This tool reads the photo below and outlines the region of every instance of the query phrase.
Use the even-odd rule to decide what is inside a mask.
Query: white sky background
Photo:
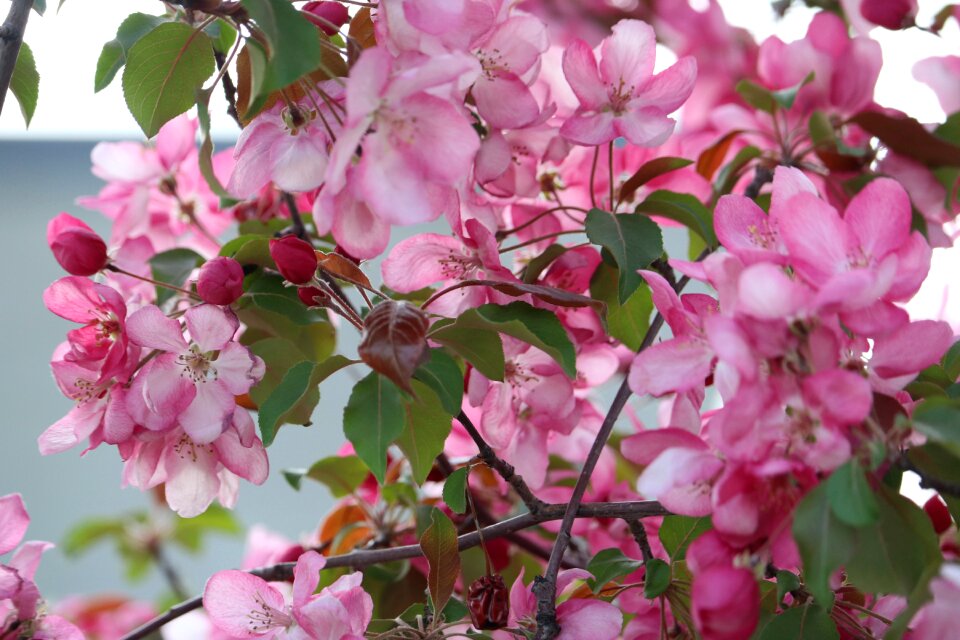
[[[63,139],[138,139],[143,135],[124,105],[119,74],[108,88],[97,94],[93,94],[93,79],[96,62],[103,44],[114,38],[118,25],[131,12],[159,13],[160,3],[156,0],[66,0],[60,13],[56,11],[57,0],[48,0],[49,9],[43,18],[31,12],[25,39],[33,49],[41,78],[39,103],[30,129],[26,130],[15,100],[9,96],[0,119],[0,138]],[[891,32],[878,28],[871,35],[882,44],[885,63],[876,94],[878,103],[908,112],[922,121],[932,122],[943,119],[943,113],[930,90],[912,79],[911,69],[916,60],[935,55],[960,54],[960,29],[952,22],[940,39],[918,31]],[[734,25],[747,27],[761,40],[774,33],[787,42],[802,38],[812,11],[796,6],[783,21],[775,21],[768,0],[720,0],[728,19]],[[221,92],[215,91],[211,107],[214,134],[218,137],[234,137],[238,130],[225,114],[225,102]],[[948,0],[921,0],[920,24],[926,24]],[[5,3],[1,3],[0,13],[6,13]]]
[[[103,44],[114,38],[118,26],[128,14],[137,11],[155,14],[161,9],[157,0],[67,0],[59,14],[55,8],[59,0],[48,0],[49,9],[43,18],[31,12],[25,39],[33,49],[41,78],[39,103],[30,129],[26,130],[15,99],[8,96],[0,121],[0,138],[53,139],[142,139],[142,134],[124,105],[119,74],[108,88],[97,94],[93,94],[93,79],[96,63]],[[877,28],[870,35],[883,46],[884,68],[874,96],[879,104],[907,112],[923,122],[942,121],[944,114],[930,89],[913,80],[911,69],[918,59],[960,53],[960,30],[952,20],[940,39],[916,30],[892,32]],[[774,33],[787,42],[803,37],[813,11],[797,6],[781,21],[775,20],[768,0],[720,0],[729,21],[752,31],[760,42]],[[215,90],[211,104],[214,135],[219,138],[234,138],[238,129],[225,113],[226,104],[221,92]],[[920,0],[919,24],[927,24],[947,0]],[[905,478],[903,491],[917,501],[931,493],[920,489],[914,476]],[[6,13],[6,3],[1,3],[0,13]]]

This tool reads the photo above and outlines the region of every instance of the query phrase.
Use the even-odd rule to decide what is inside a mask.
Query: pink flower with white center
[[[243,198],[250,198],[271,181],[281,190],[292,192],[308,191],[319,187],[323,182],[333,138],[339,126],[330,106],[323,104],[318,111],[301,104],[292,109],[279,101],[274,107],[256,116],[243,130],[234,149],[236,164],[226,189]],[[339,83],[329,80],[320,87],[333,101],[342,102],[343,91]]]
[[[128,340],[124,328],[127,310],[123,297],[111,287],[95,283],[84,277],[70,276],[57,280],[45,290],[43,296],[46,307],[56,315],[85,326],[67,333],[70,351],[63,356],[64,360],[98,372],[101,378],[108,379],[117,373],[127,355]]]
[[[495,236],[477,220],[471,219],[464,223],[466,233],[459,238],[430,233],[417,235],[397,243],[383,262],[381,267],[384,283],[396,291],[403,293],[415,291],[440,282],[443,288],[467,279],[490,279],[516,283],[516,277],[501,264]],[[491,290],[486,287],[473,286],[459,289],[440,297],[428,307],[431,312],[448,316],[455,316],[470,308],[474,308],[490,301]]]
[[[267,455],[261,441],[256,435],[253,420],[245,409],[236,407],[228,418],[228,426],[216,439],[207,444],[198,443],[181,428],[174,428],[161,434],[145,431],[140,433],[130,452],[125,453],[124,483],[146,490],[164,483],[167,504],[182,517],[189,518],[203,513],[216,497],[224,507],[231,508],[236,504],[238,489],[237,476],[257,485],[262,484],[268,476],[269,466]]]
[[[214,305],[205,304],[190,308],[183,317],[191,340],[185,340],[179,321],[167,317],[156,305],[149,305],[132,314],[126,323],[131,342],[161,352],[141,370],[135,378],[128,399],[128,409],[138,424],[155,431],[167,430],[177,421],[194,442],[201,445],[210,443],[217,439],[229,423],[235,408],[235,396],[245,393],[262,378],[264,367],[262,360],[232,339],[240,324],[231,310]]]
[[[459,87],[477,77],[479,64],[472,57],[460,54],[441,55],[426,59],[404,59],[404,67],[383,48],[366,49],[351,71],[346,91],[347,118],[332,150],[324,188],[314,207],[315,218],[322,229],[332,230],[337,241],[356,257],[370,257],[385,248],[385,241],[364,243],[357,247],[349,246],[369,230],[370,222],[378,222],[377,239],[383,238],[390,225],[409,225],[432,220],[442,214],[442,195],[464,185],[479,146],[479,138],[467,118],[449,100],[436,96],[446,87]],[[360,221],[342,220],[348,217],[360,217]]]
[[[622,136],[634,145],[657,146],[666,141],[673,131],[676,122],[667,116],[679,108],[692,93],[696,76],[696,61],[687,56],[659,74],[653,75],[656,38],[652,28],[640,20],[623,20],[613,27],[613,34],[602,42],[599,70],[593,51],[584,40],[575,40],[563,54],[563,72],[580,102],[580,108],[562,125],[561,134],[573,142],[587,146],[603,144]]]
[[[620,636],[623,620],[623,613],[614,604],[591,598],[569,598],[557,606],[556,611],[558,624],[561,628],[556,640],[581,640],[588,638],[595,640],[614,640]],[[537,602],[531,586],[523,585],[524,570],[522,570],[510,589],[510,603],[509,626],[533,629],[536,625]],[[576,580],[584,580],[594,577],[588,572],[581,569],[570,569],[558,572],[556,588],[557,594],[561,596]],[[514,636],[503,631],[494,631],[493,636],[498,640],[511,640]]]
[[[323,640],[361,640],[372,617],[373,605],[372,599],[361,587],[362,573],[356,572],[340,577],[331,585],[314,594],[319,582],[319,573],[325,564],[325,558],[314,551],[307,551],[297,561],[294,573],[292,602],[287,602],[281,592],[263,579],[241,571],[230,570],[217,572],[207,582],[203,596],[203,604],[214,626],[236,638],[281,638]]]
[[[28,637],[40,640],[84,640],[83,633],[60,616],[44,614],[41,596],[34,579],[42,554],[55,545],[47,542],[29,541],[21,546],[6,563],[0,563],[0,638],[13,638]],[[0,556],[13,550],[21,541],[29,525],[30,520],[20,494],[15,493],[0,497]]]

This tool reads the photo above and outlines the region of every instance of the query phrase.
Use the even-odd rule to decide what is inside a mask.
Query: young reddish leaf
[[[667,173],[689,166],[693,161],[684,158],[674,157],[660,157],[645,163],[628,179],[623,183],[620,189],[620,201],[629,201],[640,187],[652,180]]]
[[[743,132],[740,130],[734,130],[721,137],[717,142],[703,151],[698,158],[696,164],[696,170],[699,175],[710,181],[717,170],[721,167],[726,156],[733,142]]]
[[[431,512],[431,523],[420,538],[420,546],[429,564],[428,585],[435,611],[442,611],[451,596],[460,573],[460,560],[456,528],[446,515],[434,507]]]
[[[460,287],[473,286],[487,286],[510,296],[519,297],[529,294],[547,303],[565,307],[592,307],[599,313],[604,313],[606,304],[602,301],[554,287],[516,282],[507,282],[488,280],[464,280],[459,285]]]
[[[372,286],[367,276],[363,272],[355,263],[341,255],[336,253],[325,253],[320,251],[316,251],[319,267],[334,277],[369,290]]]
[[[355,15],[349,26],[348,35],[357,41],[362,48],[366,49],[376,46],[376,41],[374,27],[371,17],[371,12],[369,8],[361,8]]]
[[[855,124],[880,140],[893,152],[906,156],[925,164],[935,166],[960,166],[960,147],[939,138],[927,131],[925,127],[915,119],[907,116],[895,117],[882,113],[865,111],[854,116],[849,122]]]
[[[390,300],[377,305],[365,318],[363,338],[358,348],[358,352],[363,361],[376,371],[387,377],[399,387],[411,393],[410,378],[428,354],[428,347],[426,337],[428,322],[425,314],[417,307],[404,302],[398,302]]]

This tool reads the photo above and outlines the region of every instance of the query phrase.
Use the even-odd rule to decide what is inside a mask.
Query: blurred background
[[[113,38],[118,24],[131,12],[159,13],[157,0],[67,0],[58,14],[55,0],[50,0],[46,17],[31,14],[25,39],[33,48],[41,78],[39,104],[30,129],[26,131],[15,100],[9,98],[0,120],[0,211],[3,227],[0,273],[4,274],[5,311],[0,315],[3,359],[0,404],[3,414],[0,453],[0,494],[22,492],[33,521],[26,537],[61,543],[67,530],[81,518],[147,508],[152,498],[134,489],[120,489],[121,464],[114,449],[105,447],[80,458],[78,450],[44,458],[37,453],[36,436],[66,413],[71,404],[57,392],[47,366],[50,355],[70,324],[45,311],[40,295],[45,287],[63,274],[47,249],[44,232],[48,220],[63,210],[81,218],[106,235],[108,220],[73,203],[78,196],[95,194],[103,184],[90,173],[90,151],[97,140],[142,140],[142,135],[124,105],[118,80],[100,94],[93,94],[93,71],[102,45]],[[262,488],[243,482],[235,515],[245,526],[261,522],[292,539],[311,532],[333,501],[321,485],[307,482],[298,494],[275,472],[288,467],[305,467],[342,446],[341,413],[353,381],[349,370],[324,383],[311,429],[287,426],[270,450],[272,475]],[[883,47],[885,64],[875,99],[884,105],[907,111],[922,121],[942,121],[944,115],[930,90],[912,80],[911,68],[919,58],[956,53],[957,29],[953,24],[939,40],[912,30],[905,32],[874,31],[872,35]],[[167,588],[157,572],[132,587],[124,582],[120,561],[108,545],[75,560],[56,550],[47,553],[37,578],[46,597],[56,600],[71,593],[121,592],[152,600]],[[775,21],[768,0],[721,0],[730,23],[751,29],[759,41],[774,33],[787,42],[803,37],[811,12],[796,7],[781,21]],[[211,572],[240,564],[243,537],[213,537],[205,553],[198,557],[171,552],[171,560],[185,578],[187,590],[196,593]],[[226,114],[221,93],[214,92],[213,131],[220,149],[232,144],[239,132]],[[920,24],[928,23],[944,0],[921,1]],[[349,334],[343,352],[352,354],[356,340]],[[377,281],[380,270],[375,263],[365,268]],[[915,482],[905,490],[918,495]],[[669,63],[669,52],[657,63]]]

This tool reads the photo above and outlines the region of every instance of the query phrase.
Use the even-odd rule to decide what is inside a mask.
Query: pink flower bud
[[[197,283],[197,292],[205,302],[218,305],[229,305],[240,297],[243,292],[243,268],[234,258],[224,257],[217,257],[207,262],[201,267]]]
[[[862,0],[860,7],[861,13],[865,19],[872,23],[891,30],[897,30],[902,29],[912,24],[918,10],[917,0]]]
[[[759,622],[760,592],[755,578],[749,570],[727,566],[713,566],[694,578],[692,589],[692,611],[695,624],[704,640],[748,640]]]
[[[106,244],[90,227],[80,220],[66,213],[61,213],[50,221],[47,228],[47,242],[56,260],[68,273],[78,276],[90,276],[100,271],[108,262]]]
[[[302,8],[303,11],[308,12],[338,27],[349,22],[350,18],[347,8],[338,2],[328,1],[312,1],[306,3]],[[317,25],[329,36],[334,35],[338,30],[326,24]]]
[[[281,238],[270,240],[270,253],[279,270],[286,280],[294,284],[305,284],[311,281],[316,271],[318,262],[314,248],[307,242],[294,236],[286,236]]]
[[[316,287],[300,287],[297,290],[298,297],[306,307],[324,306],[329,297],[325,292]]]

